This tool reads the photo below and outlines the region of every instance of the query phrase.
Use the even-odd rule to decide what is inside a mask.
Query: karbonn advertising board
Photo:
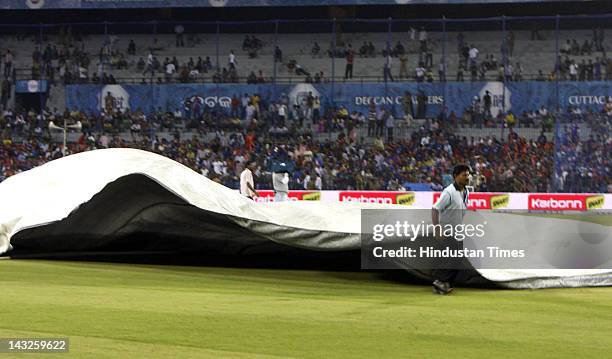
[[[397,192],[375,191],[339,191],[339,201],[342,202],[376,203],[385,204],[396,204],[410,206],[414,204],[415,200],[415,192]]]
[[[557,212],[562,211],[579,211],[612,210],[612,194],[582,194],[574,193],[570,194],[558,193],[505,193],[471,192],[467,207],[472,210],[521,210]],[[305,200],[327,202],[347,202],[400,205],[415,208],[431,208],[440,196],[441,192],[415,191],[341,191],[291,190],[287,196],[290,201]],[[274,190],[259,190],[260,197],[253,199],[258,202],[274,202]]]
[[[509,204],[510,200],[510,194],[490,193],[482,193],[474,192],[470,193],[468,201],[468,209],[481,210],[493,210],[507,208]],[[437,201],[441,194],[440,192],[435,192],[433,196],[433,203]]]
[[[292,201],[303,200],[317,201],[321,200],[321,192],[317,191],[290,191],[288,194],[288,199]],[[260,196],[253,199],[258,202],[274,202],[275,195],[273,190],[259,190],[258,192]]]
[[[604,209],[605,197],[601,194],[529,194],[528,199],[528,209],[531,210],[554,211],[583,211],[599,209]]]

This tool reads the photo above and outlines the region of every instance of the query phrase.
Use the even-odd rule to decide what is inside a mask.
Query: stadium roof
[[[575,0],[4,0],[0,5],[0,9],[10,10],[45,9],[113,9],[136,8],[167,8],[190,7],[250,7],[257,6],[261,7],[270,6],[324,6],[347,5],[380,5],[453,4],[480,4],[503,3],[526,3],[549,2],[575,2]]]

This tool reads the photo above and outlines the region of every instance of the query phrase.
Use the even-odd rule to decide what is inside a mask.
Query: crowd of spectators
[[[441,189],[444,174],[448,173],[456,162],[472,162],[476,171],[478,190],[519,191],[547,191],[552,165],[553,143],[528,141],[514,137],[505,142],[494,137],[474,138],[458,137],[447,131],[428,129],[421,127],[408,138],[387,143],[379,136],[370,144],[350,141],[348,137],[340,135],[334,140],[318,141],[307,135],[296,139],[280,141],[261,132],[250,131],[232,132],[217,131],[211,141],[202,141],[198,135],[185,139],[177,132],[172,140],[151,136],[136,136],[131,140],[104,132],[100,133],[82,133],[78,141],[68,146],[68,154],[100,148],[117,147],[133,147],[152,151],[171,158],[228,187],[237,188],[239,175],[247,161],[257,160],[258,189],[270,188],[271,181],[267,180],[272,148],[279,145],[296,164],[296,169],[291,178],[290,188],[295,189],[320,189],[403,190],[406,183],[429,183],[432,189]],[[45,136],[30,136],[21,141],[4,140],[0,150],[1,179],[62,156],[61,145],[52,142]]]
[[[493,79],[501,81],[520,81],[524,80],[549,81],[559,80],[582,81],[612,79],[612,59],[607,57],[603,29],[593,29],[592,39],[584,39],[581,45],[576,39],[569,39],[559,48],[559,57],[550,59],[550,68],[527,74],[515,51],[515,34],[511,29],[500,42],[498,54],[481,52],[475,44],[470,43],[463,31],[457,34],[457,64],[452,78],[448,73],[448,66],[454,51],[440,51],[442,44],[431,37],[425,27],[413,28],[392,42],[388,41],[378,48],[372,41],[365,41],[357,48],[340,36],[324,51],[315,40],[310,51],[312,57],[327,56],[345,60],[345,79],[353,79],[354,64],[361,58],[383,57],[380,65],[386,80],[400,79],[421,82],[446,81],[451,78],[457,81],[487,81]],[[111,33],[105,37],[100,49],[94,53],[87,53],[84,39],[78,34],[73,34],[70,27],[61,28],[56,41],[49,43],[47,36],[34,38],[35,44],[32,56],[30,77],[34,79],[45,78],[67,84],[78,83],[116,83],[115,70],[130,69],[134,74],[143,73],[142,82],[201,82],[206,80],[218,83],[255,83],[249,75],[251,70],[257,76],[258,70],[237,65],[237,57],[259,58],[264,49],[269,48],[274,61],[281,64],[275,74],[262,71],[262,78],[284,75],[281,69],[314,82],[322,70],[302,59],[298,62],[295,56],[283,54],[280,44],[268,44],[253,35],[246,35],[240,48],[227,54],[219,54],[220,62],[214,65],[209,55],[186,59],[180,56],[180,48],[185,46],[183,40],[184,26],[175,27],[177,50],[171,59],[161,60],[161,51],[168,53],[172,48],[167,48],[154,37],[151,43],[136,43],[133,39],[121,38]],[[14,63],[14,54],[6,48],[3,61],[5,78],[16,67],[24,68]],[[408,69],[408,58],[417,57],[416,66]],[[195,41],[192,34],[187,41],[194,46],[202,40]],[[536,35],[531,40],[538,41],[542,38],[536,30]],[[227,56],[228,62],[222,61]]]
[[[159,110],[147,115],[140,111],[114,111],[112,99],[106,98],[108,109],[99,116],[90,116],[78,111],[54,111],[19,113],[5,111],[0,118],[0,180],[62,156],[62,145],[51,140],[48,130],[48,122],[73,124],[80,120],[83,130],[78,140],[68,145],[67,154],[100,148],[117,147],[131,147],[152,151],[173,159],[214,180],[232,188],[237,188],[240,173],[248,161],[257,161],[257,188],[266,189],[271,185],[268,170],[273,148],[278,147],[296,163],[296,171],[291,175],[291,189],[308,189],[409,190],[411,183],[426,183],[434,190],[439,190],[445,183],[445,176],[457,162],[469,163],[474,170],[475,187],[480,191],[519,191],[523,192],[570,191],[606,192],[612,181],[610,170],[610,136],[612,112],[575,114],[565,118],[569,123],[553,137],[542,132],[537,139],[527,139],[519,136],[510,125],[501,136],[458,136],[452,123],[439,118],[417,123],[405,123],[407,131],[400,137],[388,123],[392,113],[385,108],[373,108],[375,120],[384,119],[380,126],[376,124],[373,132],[358,131],[369,126],[369,117],[349,112],[342,107],[322,113],[313,110],[309,103],[318,101],[315,97],[304,99],[306,107],[295,106],[290,110],[282,98],[276,103],[263,103],[257,94],[233,97],[229,108],[208,109],[197,96],[185,104],[185,108],[168,111]],[[587,127],[593,134],[588,141],[580,141],[579,130]],[[319,131],[335,131],[328,136],[316,136]]]
[[[578,136],[579,129],[575,125],[565,129],[557,138],[556,159],[555,157],[556,164],[555,183],[560,192],[606,192],[610,177],[610,167],[612,164],[610,158],[610,153],[612,153],[612,138],[610,138],[609,131],[599,134],[589,136],[589,140],[581,141]]]

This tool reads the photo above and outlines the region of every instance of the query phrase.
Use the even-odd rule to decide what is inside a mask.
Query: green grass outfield
[[[0,294],[0,337],[70,337],[71,345],[69,354],[0,354],[0,359],[5,357],[80,358],[340,358],[453,358],[458,356],[473,358],[535,357],[556,358],[609,358],[612,345],[612,288],[594,288],[531,290],[458,289],[453,295],[445,297],[433,295],[429,286],[404,283],[381,278],[380,274],[283,270],[245,269],[41,261],[3,260],[0,264],[2,279]]]

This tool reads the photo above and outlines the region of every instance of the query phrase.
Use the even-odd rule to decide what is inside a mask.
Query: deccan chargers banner
[[[259,94],[264,102],[276,102],[285,97],[289,105],[299,104],[310,94],[320,97],[323,107],[332,105],[345,106],[349,111],[368,112],[371,103],[389,108],[396,117],[404,116],[405,111],[411,111],[410,107],[403,105],[407,91],[411,94],[412,110],[415,116],[424,114],[428,117],[436,117],[445,105],[448,109],[448,115],[452,111],[460,115],[468,107],[476,96],[482,98],[488,90],[492,97],[492,106],[491,110],[494,115],[503,110],[519,113],[536,110],[542,106],[555,109],[558,101],[561,108],[576,107],[598,111],[602,109],[608,97],[612,95],[612,82],[598,81],[595,82],[564,82],[559,84],[559,98],[555,94],[555,83],[543,82],[481,82],[467,83],[459,82],[437,83],[374,83],[352,84],[286,84],[282,85],[200,84],[136,85],[67,85],[67,107],[79,109],[92,113],[98,113],[104,108],[104,99],[109,93],[113,96],[118,110],[139,110],[149,113],[159,108],[169,111],[181,109],[195,98],[200,98],[204,105],[210,108],[230,109],[232,96],[240,97],[244,94]]]
[[[0,8],[5,9],[95,9],[148,8],[181,7],[209,7],[280,6],[322,6],[345,5],[396,5],[419,4],[474,4],[492,2],[486,0],[1,0]],[[494,0],[493,2],[502,3],[538,2],[547,1],[565,1],[563,0]]]

